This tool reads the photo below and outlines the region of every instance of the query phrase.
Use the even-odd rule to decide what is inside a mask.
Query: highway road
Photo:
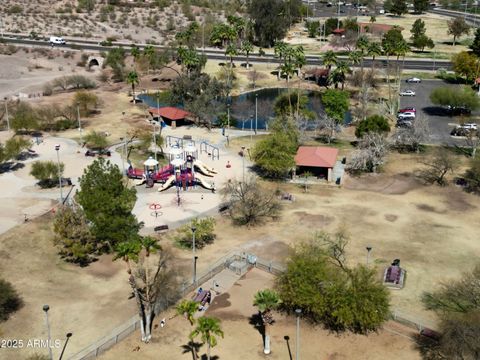
[[[401,66],[403,65],[405,70],[430,70],[435,71],[441,68],[451,70],[451,63],[445,60],[423,59],[406,59],[404,62],[400,60]],[[129,49],[133,45],[129,43],[114,42],[112,47],[101,46],[97,42],[89,40],[72,40],[66,39],[67,44],[61,47],[73,50],[85,50],[97,52],[103,52],[108,51],[114,47],[120,46]],[[5,42],[20,45],[50,47],[46,40],[35,40],[16,35],[16,37],[6,36],[0,39]],[[251,55],[248,60],[253,63],[281,63],[273,54],[267,54],[263,57]],[[204,52],[208,59],[213,60],[225,60],[224,50],[218,49],[206,48]],[[320,56],[306,54],[307,65],[321,65],[322,63]],[[386,67],[387,63],[386,58],[379,58],[377,61],[377,67]],[[246,62],[246,56],[235,56],[234,61]],[[364,64],[367,67],[371,66],[371,59],[365,59]],[[166,46],[152,45],[158,49],[163,49],[167,48]],[[138,44],[138,48],[144,48],[148,44]],[[390,64],[396,64],[396,59],[390,59]],[[203,52],[200,47],[197,52]]]
[[[480,15],[473,14],[456,11],[444,9],[432,9],[428,11],[435,14],[437,14],[452,17],[461,17],[465,19],[467,23],[476,27],[480,26]]]

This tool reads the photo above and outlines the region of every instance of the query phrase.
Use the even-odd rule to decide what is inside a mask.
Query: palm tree
[[[115,253],[113,261],[121,259],[126,263],[127,267],[127,273],[130,274],[132,273],[130,261],[134,261],[134,262],[138,261],[138,256],[141,250],[141,244],[137,241],[130,241],[126,242],[122,242],[118,244],[115,248]]]
[[[274,321],[273,319],[272,310],[275,310],[282,303],[277,293],[272,290],[266,289],[257,292],[254,297],[253,305],[257,307],[260,313],[264,327],[265,331],[264,353],[269,355],[270,351],[270,338],[268,330],[268,326],[272,325]]]
[[[183,300],[183,301],[179,303],[176,307],[176,312],[177,314],[185,317],[189,322],[191,326],[193,326],[195,322],[194,316],[197,311],[198,311],[199,303],[191,300]]]
[[[336,65],[338,61],[338,59],[335,53],[331,50],[330,50],[326,52],[325,52],[322,58],[323,65],[328,67],[329,71],[332,67],[332,65]]]
[[[199,66],[201,62],[199,54],[193,49],[185,49],[187,50],[183,53],[183,57],[181,59],[182,63],[185,67],[187,71],[187,76],[190,76],[191,71]]]
[[[194,340],[199,334],[201,337],[201,341],[207,344],[207,359],[210,360],[211,358],[210,353],[211,347],[215,347],[217,344],[217,340],[216,336],[220,336],[223,338],[224,334],[220,326],[220,320],[215,318],[207,317],[202,317],[197,320],[197,325],[190,335],[190,339]]]
[[[139,77],[137,72],[133,70],[128,73],[126,80],[127,84],[131,84],[132,88],[132,92],[133,102],[135,105],[135,86],[139,84]]]
[[[140,51],[138,47],[135,45],[133,46],[132,46],[131,50],[131,54],[134,60],[135,63],[136,61],[140,55]]]
[[[380,43],[376,42],[371,42],[368,47],[367,52],[368,55],[372,56],[372,70],[374,69],[375,61],[375,57],[382,54],[382,49]]]
[[[143,55],[143,56],[147,58],[151,66],[154,62],[156,53],[155,49],[152,45],[148,45],[144,48]]]
[[[289,80],[291,76],[293,76],[296,70],[294,64],[290,62],[285,60],[284,64],[280,67],[280,72],[282,76],[285,75],[286,77],[287,86],[289,98],[290,112],[291,115],[292,113],[291,95],[290,93]]]
[[[294,50],[294,64],[297,69],[297,75],[299,76],[301,72],[302,68],[306,63],[306,58],[304,52],[304,48],[301,46],[297,46]],[[299,112],[299,108],[300,100],[299,102],[300,94],[300,89],[298,86],[297,91],[297,102],[296,113],[298,117]]]
[[[360,52],[358,51],[351,51],[353,52],[349,52],[348,57],[350,61],[352,66],[357,65],[359,64],[362,56]]]
[[[364,56],[367,51],[369,45],[369,41],[367,37],[365,36],[360,36],[357,41],[356,43],[356,47],[358,51],[359,49],[361,56],[361,70],[363,74],[363,72]]]
[[[250,65],[249,62],[249,55],[253,50],[253,45],[247,40],[248,41],[244,41],[241,48],[242,52],[245,53],[247,61],[246,65],[247,69],[248,69]]]
[[[337,65],[335,69],[330,76],[331,77],[331,81],[335,84],[335,88],[338,88],[338,83],[342,83],[342,90],[344,90],[344,86],[346,79],[346,75],[351,72],[351,70],[347,63],[344,61],[340,61]]]
[[[230,58],[230,67],[233,68],[233,56],[236,56],[238,53],[236,46],[233,44],[229,44],[226,49],[224,54]]]

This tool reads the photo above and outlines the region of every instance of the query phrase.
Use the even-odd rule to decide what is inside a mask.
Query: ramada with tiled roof
[[[312,172],[315,176],[323,177],[329,181],[332,181],[332,170],[336,163],[339,149],[328,147],[300,146],[297,151],[295,158],[296,165],[300,173],[305,171]]]

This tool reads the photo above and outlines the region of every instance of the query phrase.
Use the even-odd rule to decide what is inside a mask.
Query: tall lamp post
[[[295,310],[296,316],[296,360],[299,360],[300,358],[299,353],[300,355],[300,316],[302,312],[302,310],[301,309],[297,309]]]
[[[77,102],[76,104],[77,108],[77,112],[78,128],[80,135],[80,145],[83,146],[83,141],[82,132],[80,116],[79,107],[79,103]]]
[[[49,354],[50,360],[53,360],[53,356],[52,349],[50,345],[51,341],[51,334],[49,321],[48,314],[49,308],[50,310],[49,305],[45,305],[43,306],[43,310],[45,313],[46,323],[48,335],[48,342]]]
[[[5,105],[5,110],[7,125],[7,130],[10,131],[9,112],[8,114],[8,98],[6,97],[4,97]]]
[[[194,226],[191,227],[192,235],[192,241],[193,259],[193,284],[196,284],[196,258],[197,260],[196,253],[195,236],[197,228]]]
[[[245,146],[243,146],[241,147],[242,151],[242,177],[244,184],[245,182],[245,159],[244,161],[245,157]]]
[[[60,355],[59,360],[62,360],[63,356],[65,350],[67,345],[70,338],[73,334],[71,333],[67,333],[66,336],[66,340],[62,349],[62,351]]]
[[[61,167],[59,157],[60,144],[56,144],[55,147],[55,149],[57,153],[58,174],[59,179],[60,193],[61,204],[63,204],[63,197],[62,182],[62,178]]]
[[[368,266],[369,262],[369,260],[371,249],[372,251],[372,246],[368,246],[366,247],[367,253],[366,263]]]
[[[155,152],[154,157],[156,161],[157,159],[157,149],[156,132],[156,123],[154,122],[152,122],[153,128],[153,134],[154,150],[154,154]]]
[[[258,93],[256,93],[255,96],[255,134],[257,134],[258,128]]]

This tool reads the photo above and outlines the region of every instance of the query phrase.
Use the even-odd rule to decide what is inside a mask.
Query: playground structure
[[[198,152],[194,142],[191,142],[184,147],[171,147],[168,153],[169,159],[169,164],[160,168],[158,161],[150,157],[144,162],[144,169],[134,168],[130,162],[129,167],[126,173],[129,178],[138,180],[136,186],[146,184],[147,187],[153,187],[155,183],[162,183],[158,191],[163,191],[174,185],[179,189],[187,190],[190,187],[201,186],[208,190],[215,191],[214,185],[209,183],[201,175],[208,177],[212,177],[218,172],[201,161],[197,159]]]
[[[404,287],[404,283],[406,274],[406,270],[400,267],[400,259],[395,259],[389,267],[385,269],[383,279],[383,284],[388,287],[394,289],[401,289]]]

